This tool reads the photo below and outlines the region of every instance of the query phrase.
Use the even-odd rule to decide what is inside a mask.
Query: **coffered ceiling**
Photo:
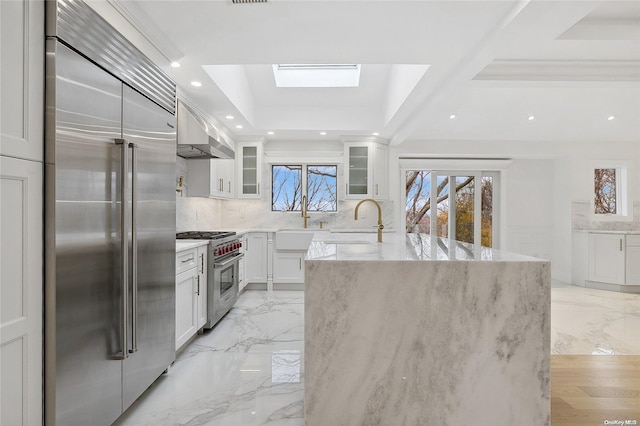
[[[640,141],[640,1],[473,0],[469,1],[350,1],[276,0],[255,4],[235,4],[227,0],[190,1],[108,0],[162,52],[167,62],[178,61],[182,66],[170,70],[182,93],[197,107],[226,126],[235,137],[263,136],[278,139],[315,140],[378,133],[395,145],[407,140],[612,141]],[[271,64],[362,64],[359,88],[276,88]],[[201,81],[202,87],[192,87],[191,81]]]

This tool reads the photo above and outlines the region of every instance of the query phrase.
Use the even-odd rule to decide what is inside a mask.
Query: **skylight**
[[[273,69],[276,85],[278,87],[299,87],[315,88],[342,87],[358,87],[359,83],[361,64],[274,64]]]

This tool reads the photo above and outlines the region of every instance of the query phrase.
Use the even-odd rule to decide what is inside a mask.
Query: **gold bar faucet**
[[[307,228],[307,219],[311,218],[307,215],[307,197],[308,196],[304,195],[302,196],[301,213],[302,217],[304,221],[303,224],[304,224],[304,228]]]
[[[375,204],[378,210],[378,225],[377,229],[378,237],[377,241],[380,243],[382,242],[382,231],[384,228],[382,218],[382,211],[381,207],[379,203],[373,199],[363,199],[356,205],[355,210],[355,220],[358,220],[358,211],[361,204],[367,201],[372,202]],[[306,219],[305,222],[306,224]]]

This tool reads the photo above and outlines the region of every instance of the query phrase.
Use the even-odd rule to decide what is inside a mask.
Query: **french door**
[[[410,233],[426,233],[459,241],[479,244],[489,247],[495,247],[498,240],[497,235],[497,192],[493,189],[497,188],[498,172],[448,170],[405,170],[406,203],[406,231]]]

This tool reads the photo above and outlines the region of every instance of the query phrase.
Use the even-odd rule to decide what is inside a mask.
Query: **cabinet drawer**
[[[635,246],[640,246],[640,234],[636,235],[637,234],[627,234],[626,237],[626,243],[627,247]]]
[[[177,253],[176,258],[176,275],[188,270],[197,266],[197,248],[192,248],[194,249],[185,250]]]

